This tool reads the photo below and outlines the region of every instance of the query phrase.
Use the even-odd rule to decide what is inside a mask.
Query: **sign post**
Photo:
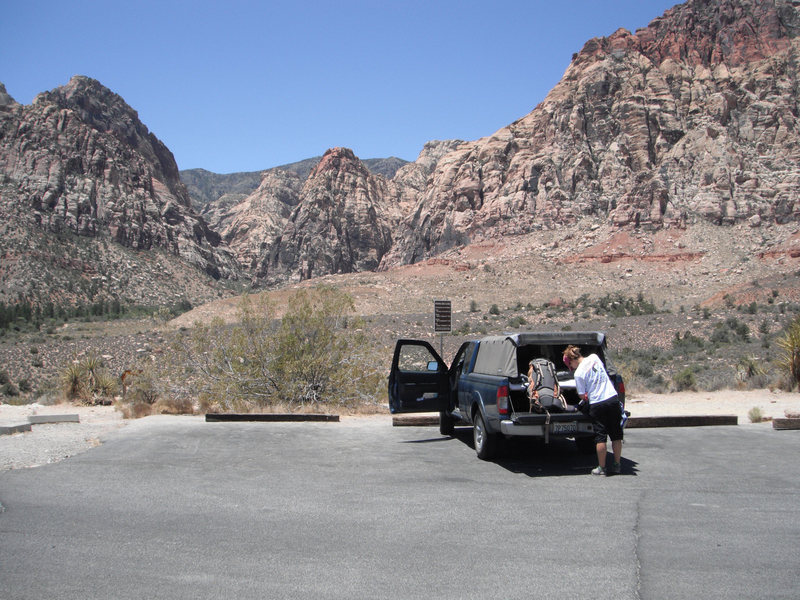
[[[451,301],[447,300],[434,300],[434,307],[435,333],[440,333],[440,354],[443,354],[443,342],[444,334],[452,332],[452,318]]]

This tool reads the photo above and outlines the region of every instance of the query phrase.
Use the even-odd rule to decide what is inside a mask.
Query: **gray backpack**
[[[557,381],[555,365],[549,360],[542,358],[536,358],[529,363],[533,367],[529,389],[529,397],[531,401],[531,412],[562,412],[566,410],[566,403],[563,397],[560,393],[560,389]],[[538,401],[533,395],[534,389],[538,394]]]

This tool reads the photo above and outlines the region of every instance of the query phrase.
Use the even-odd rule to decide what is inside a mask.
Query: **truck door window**
[[[429,363],[436,360],[424,347],[415,345],[404,345],[401,349],[398,359],[398,367],[401,372],[417,372],[422,373],[429,372]]]

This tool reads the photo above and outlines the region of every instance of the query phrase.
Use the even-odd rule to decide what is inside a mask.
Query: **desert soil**
[[[37,404],[19,405],[0,404],[0,427],[26,423],[29,415],[79,415],[79,423],[34,424],[31,431],[0,436],[0,471],[38,466],[60,461],[95,447],[131,423],[141,426],[158,423],[163,420],[188,417],[153,416],[135,421],[127,420],[112,406],[79,406],[70,404],[42,405]],[[740,425],[770,427],[770,419],[784,417],[787,412],[800,413],[800,394],[777,391],[761,390],[736,391],[725,390],[714,392],[688,392],[665,394],[638,394],[629,396],[627,407],[634,416],[713,415],[736,415]],[[378,421],[391,425],[391,417],[387,412],[371,415],[341,416],[342,422],[352,426]],[[759,408],[766,421],[752,425],[748,413],[754,408]]]

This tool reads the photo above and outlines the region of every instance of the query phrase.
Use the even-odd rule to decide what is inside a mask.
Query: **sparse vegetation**
[[[115,378],[107,372],[101,359],[95,355],[91,354],[81,359],[75,359],[60,372],[61,388],[66,400],[79,402],[85,404],[111,403],[117,390],[117,383]]]
[[[690,368],[686,367],[674,376],[674,381],[677,391],[683,391],[687,390],[696,391],[696,379],[694,371]]]
[[[759,423],[763,421],[763,414],[760,408],[756,407],[752,407],[748,412],[748,417],[751,423]]]
[[[382,366],[372,364],[369,340],[348,321],[354,303],[349,296],[331,287],[321,286],[312,291],[299,290],[290,299],[286,313],[278,320],[273,307],[268,301],[256,301],[244,296],[240,309],[240,321],[235,325],[225,325],[219,318],[208,324],[197,323],[190,334],[179,337],[176,346],[184,372],[197,383],[200,403],[204,410],[250,410],[285,402],[296,409],[346,406],[375,399],[384,380]]]

